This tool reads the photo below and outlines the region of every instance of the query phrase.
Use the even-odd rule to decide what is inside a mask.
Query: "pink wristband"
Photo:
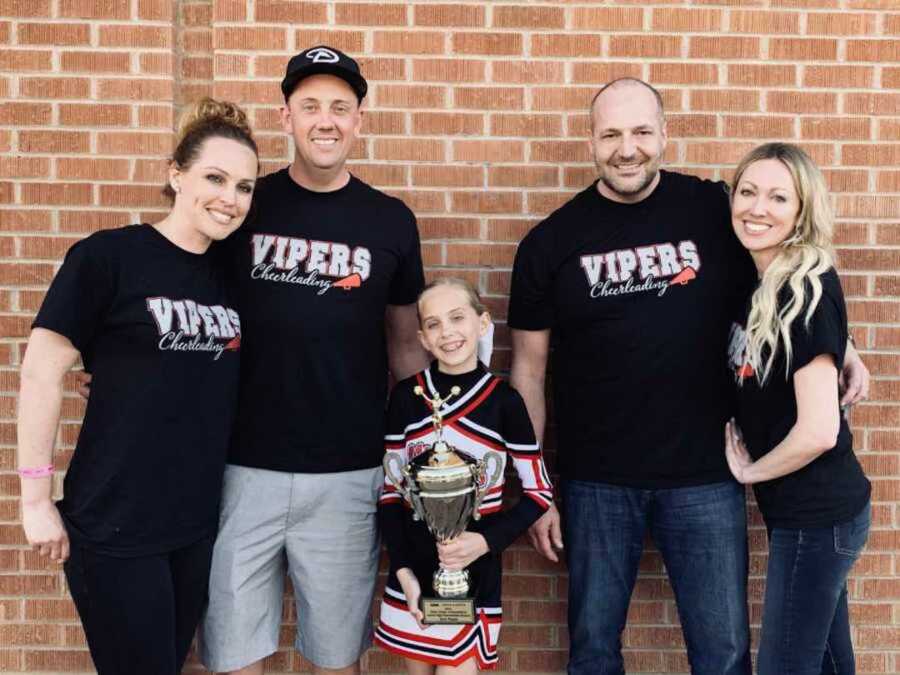
[[[43,467],[25,468],[21,468],[17,471],[22,478],[41,478],[51,476],[53,473],[53,464],[49,464]]]

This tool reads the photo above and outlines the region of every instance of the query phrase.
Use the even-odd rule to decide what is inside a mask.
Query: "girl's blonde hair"
[[[822,294],[821,275],[834,266],[834,253],[832,245],[833,216],[825,180],[821,172],[808,155],[795,145],[784,143],[767,143],[752,150],[739,162],[731,186],[732,200],[744,172],[754,162],[770,159],[779,160],[790,172],[800,203],[800,207],[793,233],[781,244],[779,252],[764,272],[759,286],[753,294],[747,324],[747,361],[753,368],[761,385],[770,375],[779,346],[784,350],[785,378],[788,377],[792,353],[790,328],[802,311],[804,323],[807,327]],[[779,299],[784,291],[787,300],[779,307]]]
[[[417,311],[419,315],[419,320],[421,324],[421,313],[420,308],[421,300],[427,292],[437,287],[446,286],[462,290],[466,295],[470,305],[479,316],[485,313],[487,310],[481,299],[480,295],[476,289],[470,282],[465,279],[457,277],[440,277],[427,284],[420,293],[417,299]]]
[[[189,169],[199,155],[204,142],[210,138],[219,137],[231,139],[246,145],[258,156],[258,149],[252,134],[246,113],[237,104],[227,101],[221,101],[206,97],[187,108],[179,119],[176,135],[175,148],[171,160],[176,167],[183,171]],[[167,182],[162,193],[173,201],[175,192]]]

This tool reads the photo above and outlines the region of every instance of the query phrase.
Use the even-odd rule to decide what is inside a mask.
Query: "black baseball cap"
[[[352,58],[337,49],[324,45],[320,45],[305,50],[291,58],[287,65],[285,77],[280,85],[286,100],[302,79],[315,74],[331,74],[344,80],[352,87],[360,103],[367,93],[367,83],[361,74],[358,63]]]

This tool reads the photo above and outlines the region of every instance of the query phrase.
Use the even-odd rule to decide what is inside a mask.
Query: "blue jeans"
[[[758,662],[758,675],[811,675],[828,674],[851,675],[856,671],[851,639],[847,604],[846,581],[849,572],[865,544],[870,526],[870,506],[868,505],[854,519],[832,527],[799,529],[773,528],[769,534],[769,553],[766,588]]]
[[[747,598],[748,554],[744,487],[734,482],[670,489],[641,489],[572,480],[562,482],[564,534],[570,576],[568,614],[570,637],[569,675],[617,675],[625,672],[621,651],[621,637],[642,551],[645,532],[649,532],[661,553],[674,591],[691,668],[695,675],[751,675]]]

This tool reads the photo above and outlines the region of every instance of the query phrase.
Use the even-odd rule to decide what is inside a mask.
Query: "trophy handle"
[[[499,483],[502,474],[503,464],[503,458],[501,454],[495,451],[489,450],[478,463],[474,470],[475,474],[475,493],[473,513],[472,518],[476,520],[480,519],[479,509],[488,491]]]
[[[406,478],[407,474],[406,467],[399,454],[394,452],[387,452],[384,457],[383,462],[383,467],[385,475],[388,479],[397,489],[400,494],[409,501],[411,501],[410,496],[409,483]]]

